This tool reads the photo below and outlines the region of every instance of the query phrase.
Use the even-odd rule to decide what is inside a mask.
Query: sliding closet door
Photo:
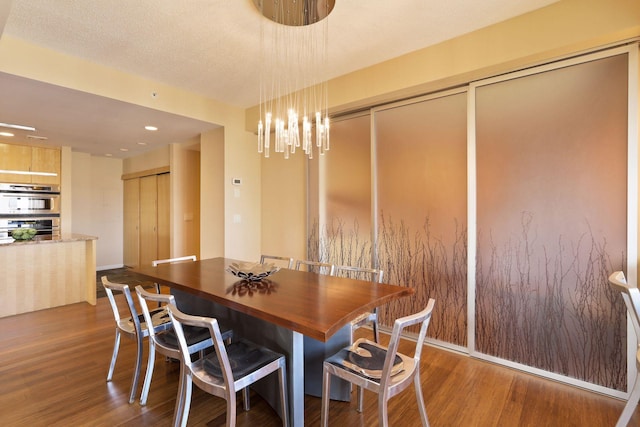
[[[377,213],[377,239],[376,250],[379,267],[385,271],[386,282],[414,288],[414,296],[396,301],[381,307],[380,316],[383,324],[392,325],[395,318],[419,311],[425,307],[429,298],[436,298],[436,307],[429,329],[429,335],[441,341],[461,346],[466,345],[466,292],[467,282],[466,249],[467,181],[466,132],[466,92],[457,92],[392,105],[376,110],[374,116]]]
[[[331,123],[331,148],[325,155],[316,157],[309,162],[309,191],[310,195],[309,212],[309,233],[308,258],[315,260],[319,260],[336,264],[366,267],[372,267],[371,184],[371,151],[370,114],[359,115],[335,120]]]
[[[513,78],[483,82],[475,87],[475,123],[477,226],[475,350],[485,355],[619,390],[626,388],[626,317],[621,298],[609,289],[607,278],[610,273],[625,268],[627,247],[628,54],[600,55],[585,63],[566,63],[563,67],[535,73],[522,73]]]

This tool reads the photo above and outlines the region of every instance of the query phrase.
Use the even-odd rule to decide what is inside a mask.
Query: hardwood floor
[[[135,351],[133,341],[123,340],[113,380],[107,384],[106,377],[114,339],[113,316],[106,298],[99,298],[96,307],[83,303],[0,319],[0,425],[9,426],[170,426],[177,389],[179,364],[158,358],[147,405],[127,404]],[[623,401],[532,376],[437,348],[427,347],[423,353],[422,382],[428,415],[432,426],[613,426],[624,406]],[[329,424],[339,426],[377,426],[376,397],[366,392],[364,414],[355,411],[355,403],[331,402]],[[222,400],[212,397],[195,388],[188,426],[210,426],[225,425],[225,406]],[[390,426],[409,426],[420,425],[414,393],[411,388],[389,401]],[[252,395],[252,409],[248,413],[239,408],[237,426],[280,426],[280,418],[256,395]],[[319,425],[321,400],[307,395],[305,403],[305,425]],[[630,425],[640,425],[640,411],[636,411]]]

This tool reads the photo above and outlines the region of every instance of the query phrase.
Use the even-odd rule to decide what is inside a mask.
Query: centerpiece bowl
[[[248,281],[260,281],[279,271],[280,268],[271,263],[267,263],[263,264],[259,263],[234,262],[229,265],[226,271],[241,279]]]

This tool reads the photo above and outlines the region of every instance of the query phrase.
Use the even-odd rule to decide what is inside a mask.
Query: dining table
[[[157,284],[168,286],[175,297],[178,307],[189,314],[216,317],[229,324],[237,334],[286,355],[290,419],[293,426],[304,426],[304,393],[320,396],[323,359],[348,344],[348,325],[361,314],[399,298],[414,294],[411,288],[395,285],[345,278],[283,268],[259,281],[243,280],[231,273],[229,266],[244,261],[229,258],[219,257],[195,261],[136,267],[131,271]],[[277,381],[272,385],[267,385],[257,391],[262,395],[277,396]],[[278,405],[270,400],[271,406],[277,410]],[[338,392],[344,397],[344,389]]]

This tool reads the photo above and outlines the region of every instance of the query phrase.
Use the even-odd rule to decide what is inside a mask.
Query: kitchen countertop
[[[64,233],[60,236],[42,235],[36,236],[32,239],[28,240],[15,240],[12,238],[0,238],[0,247],[20,245],[26,245],[50,243],[58,243],[78,241],[97,240],[97,237],[82,234],[68,233]]]

